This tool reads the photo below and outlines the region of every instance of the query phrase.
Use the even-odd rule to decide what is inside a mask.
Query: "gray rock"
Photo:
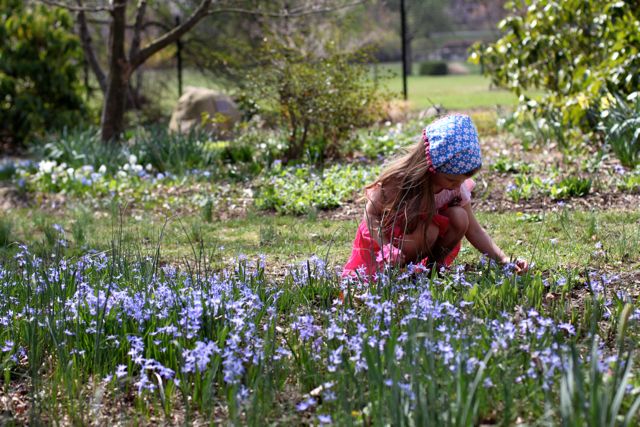
[[[186,133],[197,127],[203,127],[205,130],[216,133],[220,137],[228,136],[236,123],[239,122],[242,116],[234,101],[227,95],[208,88],[194,87],[187,87],[184,93],[179,99],[177,104],[172,114],[169,126],[169,132],[181,132]]]

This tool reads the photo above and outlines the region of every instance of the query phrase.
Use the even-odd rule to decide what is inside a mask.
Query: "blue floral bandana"
[[[466,174],[481,167],[482,163],[480,146],[477,131],[470,117],[463,115],[449,115],[435,121],[426,127],[423,132],[423,141],[425,145],[425,152],[431,171],[457,175]]]

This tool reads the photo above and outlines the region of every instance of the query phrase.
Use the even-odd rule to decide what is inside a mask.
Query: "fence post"
[[[400,0],[401,34],[402,60],[402,69],[403,91],[403,95],[405,102],[408,98],[407,82],[408,68],[407,54],[406,37],[406,15],[405,0]]]

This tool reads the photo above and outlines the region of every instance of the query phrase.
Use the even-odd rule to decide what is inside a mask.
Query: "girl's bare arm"
[[[480,252],[501,263],[509,262],[509,258],[504,253],[488,234],[484,228],[479,224],[472,211],[470,204],[467,204],[463,207],[467,213],[469,221],[469,225],[465,236],[470,243]]]
[[[474,247],[482,253],[487,255],[492,259],[504,264],[509,262],[510,260],[488,234],[484,228],[479,224],[472,211],[470,204],[466,204],[464,208],[468,215],[469,225],[465,236]],[[519,274],[528,271],[529,265],[527,261],[522,259],[517,259],[514,263],[514,269]]]

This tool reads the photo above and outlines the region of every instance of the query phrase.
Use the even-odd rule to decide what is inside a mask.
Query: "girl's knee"
[[[432,247],[438,238],[439,236],[440,231],[439,227],[435,224],[431,223],[428,227],[427,232],[427,243],[428,247]]]
[[[466,233],[469,225],[469,220],[468,215],[465,209],[459,206],[455,206],[447,209],[443,214],[449,218],[449,228],[462,236]]]

